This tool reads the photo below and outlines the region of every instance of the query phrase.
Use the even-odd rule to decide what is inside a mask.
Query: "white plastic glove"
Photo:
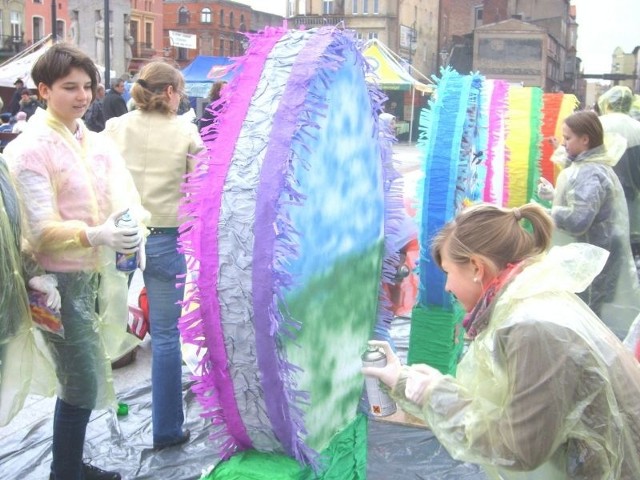
[[[389,343],[385,341],[370,340],[367,344],[374,346],[383,348],[388,363],[383,367],[362,367],[361,371],[363,375],[377,378],[391,388],[394,388],[398,381],[402,366],[400,361],[396,354],[393,351]]]
[[[46,274],[44,275],[38,276],[31,278],[28,282],[29,287],[34,290],[44,293],[46,296],[46,304],[48,308],[57,312],[61,306],[61,298],[57,288],[57,279],[54,275]]]
[[[435,383],[435,381],[441,378],[442,374],[436,369],[424,364],[415,364],[410,367],[405,389],[405,396],[414,403],[420,405],[423,403],[427,393]]]
[[[554,197],[555,193],[555,189],[553,185],[549,181],[542,177],[541,177],[538,184],[537,191],[538,195],[540,199],[545,200],[552,201]]]
[[[107,220],[102,225],[93,227],[88,227],[86,231],[88,241],[93,246],[98,246],[102,245],[107,246],[116,251],[122,253],[133,253],[138,251],[141,238],[141,229],[137,227],[122,228],[116,226],[115,221],[129,209],[127,209],[111,214]]]

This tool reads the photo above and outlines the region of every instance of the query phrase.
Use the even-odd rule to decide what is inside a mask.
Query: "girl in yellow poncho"
[[[65,337],[46,333],[47,344],[55,363],[58,382],[57,400],[54,417],[52,479],[77,480],[85,478],[120,479],[116,472],[103,472],[96,467],[82,463],[84,437],[92,409],[109,407],[115,404],[110,361],[137,341],[126,333],[127,286],[126,277],[113,269],[115,250],[126,253],[138,251],[142,233],[136,228],[121,229],[116,227],[114,219],[128,207],[142,221],[139,197],[122,159],[113,146],[96,134],[88,130],[80,120],[90,103],[98,82],[98,73],[91,59],[79,50],[63,44],[53,46],[37,60],[31,72],[40,96],[47,101],[47,111],[39,110],[29,122],[28,128],[4,150],[25,209],[26,236],[40,266],[56,277],[61,296],[61,315]],[[95,311],[99,280],[101,293],[108,286],[111,294],[100,294],[101,317]]]
[[[478,205],[462,211],[434,240],[433,257],[447,274],[446,289],[454,294],[469,313],[465,321],[467,332],[473,339],[453,378],[425,365],[402,366],[387,344],[383,344],[389,360],[385,368],[363,368],[363,374],[377,377],[392,388],[392,395],[407,412],[423,418],[452,456],[460,460],[481,464],[490,479],[591,480],[635,480],[640,469],[640,365],[616,337],[575,294],[586,287],[604,264],[607,254],[603,249],[587,244],[575,243],[548,251],[553,223],[543,208],[534,203],[519,208],[505,209],[491,205]],[[533,228],[533,235],[519,221],[528,220]]]

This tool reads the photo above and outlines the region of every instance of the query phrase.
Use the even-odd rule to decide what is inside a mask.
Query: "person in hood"
[[[613,168],[619,178],[624,191],[629,212],[630,234],[632,249],[636,257],[640,257],[640,122],[630,117],[630,111],[634,98],[632,91],[627,86],[614,86],[598,98],[599,109],[601,113],[600,119],[605,135],[613,133],[621,135],[627,142],[627,148],[618,162]]]
[[[555,190],[542,178],[538,191],[541,198],[553,201],[551,215],[557,228],[553,243],[585,242],[602,248],[610,253],[604,267],[589,286],[578,294],[589,306],[621,339],[625,338],[634,319],[640,312],[640,291],[629,240],[629,219],[623,188],[613,168],[627,146],[623,138],[614,135],[608,136],[609,146],[605,148],[603,127],[596,113],[589,111],[579,111],[567,117],[563,125],[564,146],[555,151],[553,161],[566,165],[558,176]]]
[[[447,276],[445,289],[455,295],[467,313],[464,323],[470,342],[468,350],[458,365],[455,378],[426,365],[402,366],[387,342],[370,341],[387,353],[387,366],[362,368],[362,373],[379,379],[391,389],[391,395],[405,412],[422,418],[454,459],[482,465],[489,479],[520,480],[633,480],[640,471],[640,401],[640,365],[619,340],[575,294],[585,288],[606,262],[607,252],[596,246],[580,243],[551,248],[552,221],[541,205],[530,203],[517,208],[503,208],[488,204],[474,205],[463,210],[434,237],[431,255]]]

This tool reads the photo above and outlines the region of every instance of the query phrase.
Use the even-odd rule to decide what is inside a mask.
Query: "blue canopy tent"
[[[186,92],[189,97],[198,97],[203,98],[207,96],[212,83],[221,80],[228,81],[232,78],[233,74],[230,70],[234,60],[228,57],[208,56],[199,55],[188,65],[182,71],[186,84]]]

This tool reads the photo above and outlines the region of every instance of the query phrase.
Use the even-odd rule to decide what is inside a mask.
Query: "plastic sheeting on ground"
[[[118,392],[119,401],[129,405],[128,415],[120,417],[109,411],[94,411],[89,425],[85,447],[85,459],[100,467],[118,470],[124,480],[142,479],[185,480],[197,480],[205,470],[218,462],[208,437],[212,427],[199,416],[201,408],[189,388],[191,384],[187,368],[182,369],[186,419],[185,427],[191,429],[192,437],[189,443],[180,447],[156,452],[152,450],[150,364],[150,343],[147,339],[140,348],[136,361],[128,367],[114,371],[116,387],[125,383],[131,386]],[[369,421],[368,436],[367,480],[403,479],[440,480],[486,480],[485,476],[477,466],[458,462],[452,459],[429,430],[392,424],[375,420]],[[51,459],[51,442],[54,400],[31,397],[28,406],[6,427],[0,429],[0,475],[3,480],[42,480],[48,478]],[[394,321],[392,334],[401,358],[405,358],[408,345],[409,319],[399,318]]]

